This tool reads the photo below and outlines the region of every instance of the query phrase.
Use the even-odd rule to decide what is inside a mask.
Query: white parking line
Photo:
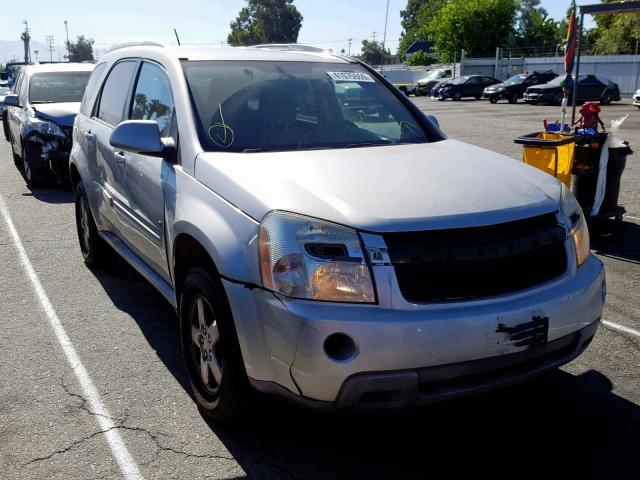
[[[602,324],[606,327],[618,332],[623,333],[634,336],[640,338],[640,331],[635,330],[631,328],[621,325],[606,320],[602,320]]]
[[[626,218],[637,221],[640,221],[640,218],[632,216],[626,215],[624,215],[624,218]]]
[[[4,199],[0,193],[0,210],[10,233],[22,264],[31,282],[37,297],[45,313],[57,339],[65,354],[66,358],[82,389],[83,395],[100,426],[110,447],[113,456],[117,463],[124,478],[128,480],[134,480],[143,479],[137,465],[129,452],[106,407],[100,400],[100,396],[87,371],[81,362],[79,357],[44,289],[27,255],[14,224]]]

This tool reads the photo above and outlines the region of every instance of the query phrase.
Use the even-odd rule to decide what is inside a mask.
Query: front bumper
[[[502,92],[494,91],[489,91],[491,92],[484,91],[483,93],[483,97],[484,99],[493,100],[498,100],[506,98],[506,91],[500,91]]]
[[[632,104],[636,106],[640,106],[640,96],[635,96],[634,95]]]
[[[473,301],[413,305],[393,296],[380,298],[380,305],[340,304],[284,299],[265,291],[223,281],[233,313],[248,375],[258,389],[291,397],[300,403],[318,405],[324,408],[350,408],[358,405],[362,398],[376,397],[376,392],[391,392],[391,397],[408,392],[390,403],[399,405],[430,402],[515,382],[546,369],[556,367],[571,360],[580,354],[589,338],[590,326],[595,330],[603,309],[605,276],[603,264],[592,255],[581,268],[545,285],[510,295]],[[516,345],[507,334],[499,332],[499,324],[521,325],[538,316],[548,318],[547,355],[528,357],[545,351]],[[355,342],[356,354],[344,360],[331,359],[325,349],[325,340],[335,333],[347,335]],[[391,290],[397,290],[392,267],[374,267],[376,285],[388,285]],[[471,386],[465,377],[470,373],[480,373],[485,379],[473,378]],[[440,382],[434,394],[427,385],[432,378]],[[515,358],[513,370],[496,369]],[[558,344],[561,351],[550,348]]]
[[[523,97],[524,101],[528,103],[542,103],[551,102],[553,99],[553,95],[544,93],[525,93]]]

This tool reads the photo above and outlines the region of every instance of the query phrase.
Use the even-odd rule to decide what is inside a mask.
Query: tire
[[[84,188],[82,182],[79,182],[75,190],[75,208],[77,232],[81,251],[85,264],[90,267],[98,266],[103,262],[108,251],[106,243],[99,235],[93,216],[91,212],[87,196]]]
[[[557,106],[563,105],[562,104],[563,95],[562,92],[558,92],[554,95],[553,100],[553,104]]]
[[[511,104],[516,104],[518,101],[518,94],[515,92],[509,96],[508,102]]]
[[[207,269],[197,266],[189,272],[183,285],[179,308],[179,315],[182,351],[192,393],[202,415],[216,423],[231,423],[238,420],[247,410],[252,392],[249,385],[230,308],[218,278]]]
[[[494,98],[490,98],[489,100],[491,104],[496,104],[498,100]]]
[[[483,97],[479,95],[474,97],[476,100],[479,100]]]
[[[3,131],[5,138],[7,142],[10,142],[10,134],[8,122],[7,113],[6,108],[2,113],[2,117]]]
[[[34,161],[34,158],[40,155],[40,147],[32,142],[26,142],[22,141],[22,170],[23,176],[28,187],[32,187],[45,186],[48,182],[49,176],[45,169]]]
[[[452,97],[452,99],[455,101],[460,101],[462,97],[461,93],[459,91],[455,91]]]
[[[603,94],[601,98],[600,103],[602,105],[609,105],[613,100],[613,94],[608,90],[606,90]]]

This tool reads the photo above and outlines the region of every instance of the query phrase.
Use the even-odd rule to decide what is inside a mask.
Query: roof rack
[[[120,49],[130,47],[153,46],[164,48],[167,48],[168,45],[165,43],[157,41],[129,41],[131,42],[126,42],[115,44],[107,50],[107,53]]]
[[[256,48],[272,50],[286,50],[306,52],[319,53],[335,53],[331,50],[302,44],[293,43],[289,44],[262,44],[250,46],[253,48]]]

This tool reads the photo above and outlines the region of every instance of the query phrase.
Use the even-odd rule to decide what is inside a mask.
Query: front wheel
[[[558,106],[562,105],[563,95],[561,92],[557,92],[554,96],[553,99],[553,103]]]
[[[23,142],[22,153],[22,165],[24,178],[28,187],[45,186],[48,180],[48,175],[42,165],[41,157],[41,147],[33,142]]]
[[[454,101],[460,101],[462,97],[462,96],[460,92],[455,92],[452,97]]]
[[[218,423],[227,423],[238,418],[245,409],[251,392],[243,362],[231,312],[219,282],[206,268],[195,267],[187,275],[180,300],[179,313],[182,349],[185,364],[192,392],[199,409],[204,416]]]
[[[495,98],[490,98],[489,100],[491,104],[496,104],[498,100]]]
[[[600,101],[601,105],[606,105],[610,104],[613,100],[613,96],[611,92],[609,91],[605,91]]]

